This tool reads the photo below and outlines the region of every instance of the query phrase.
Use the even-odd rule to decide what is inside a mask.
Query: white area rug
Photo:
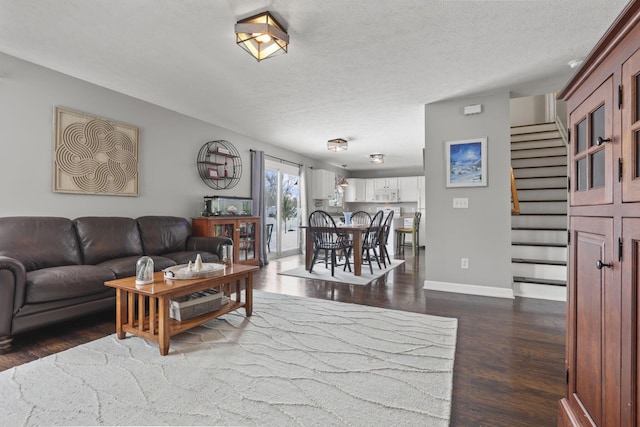
[[[449,425],[457,319],[446,318],[314,299],[255,292],[254,315],[248,319],[241,313],[230,314],[172,338],[169,356],[160,356],[157,345],[135,336],[120,340],[113,335],[0,373],[0,410],[3,425],[160,425],[363,426],[445,426]]]
[[[331,275],[331,268],[330,264],[325,268],[324,263],[320,262],[316,263],[311,273],[305,269],[304,265],[296,268],[278,273],[282,275],[298,277],[308,279],[313,279],[334,282],[361,285],[366,285],[379,278],[405,262],[404,260],[391,259],[391,263],[387,263],[387,269],[382,265],[383,269],[378,269],[374,260],[373,273],[371,274],[368,264],[362,266],[362,276],[356,276],[351,272],[347,271],[343,271],[343,266],[336,266],[333,278]]]

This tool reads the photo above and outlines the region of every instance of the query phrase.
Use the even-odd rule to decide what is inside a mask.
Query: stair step
[[[558,280],[540,279],[527,277],[515,276],[513,278],[513,282],[527,283],[531,283],[548,285],[555,286],[561,286],[566,287],[566,280]]]
[[[553,189],[522,189],[518,188],[517,190],[518,198],[520,202],[529,201],[539,201],[543,200],[552,201],[567,201],[567,192],[565,188]],[[517,188],[517,182],[516,185]]]
[[[514,167],[514,175],[516,179],[521,178],[544,177],[566,177],[568,171],[566,165],[562,166],[555,166],[533,167]]]
[[[528,214],[522,213],[517,216],[512,216],[512,227],[519,228],[533,228],[537,227],[550,228],[567,228],[568,224],[566,215],[558,214],[560,215],[538,214]]]
[[[522,202],[519,203],[520,207],[520,213],[523,214],[541,213],[550,214],[560,214],[567,215],[567,203],[562,201],[528,201]]]
[[[552,243],[540,242],[518,241],[513,241],[511,246],[532,246],[549,247],[566,248],[568,244],[564,243]]]
[[[551,139],[556,139],[561,138],[560,132],[556,129],[557,130],[552,130],[532,133],[520,134],[511,134],[511,140],[512,144],[521,142],[530,141],[544,140]]]
[[[511,143],[511,149],[512,153],[516,151],[523,150],[538,149],[554,147],[567,147],[563,139],[559,137],[557,138],[549,139],[533,140],[514,142]]]
[[[551,261],[562,261],[566,262],[568,251],[566,245],[548,245],[519,243],[512,243],[511,250],[511,254],[512,258],[546,260]]]
[[[555,245],[562,244],[566,245],[567,241],[567,234],[566,230],[542,230],[520,229],[512,229],[511,234],[512,242],[522,242],[546,244],[551,244]]]
[[[567,269],[566,265],[558,265],[540,264],[526,263],[512,262],[512,273],[514,277],[523,277],[532,278],[536,280],[558,280],[566,282],[567,276]]]
[[[523,190],[531,189],[554,188],[562,189],[566,192],[567,184],[567,180],[566,176],[562,176],[558,177],[545,177],[541,178],[537,177],[531,178],[516,178],[516,187],[518,191]],[[565,196],[566,199],[566,193]]]
[[[553,146],[555,147],[531,148],[530,149],[514,148],[512,146],[511,155],[511,159],[532,158],[544,157],[551,156],[567,156],[567,151],[565,146]]]
[[[566,168],[567,161],[566,155],[562,154],[557,156],[537,157],[531,157],[515,159],[511,159],[511,165],[514,169],[519,168],[537,167],[558,166],[562,166]]]
[[[535,133],[539,132],[552,131],[557,130],[557,125],[553,122],[546,122],[544,123],[531,124],[525,125],[515,126],[511,127],[511,135],[515,135]]]
[[[520,227],[516,226],[512,226],[512,230],[526,230],[547,231],[561,231],[566,232],[568,227],[564,226],[524,226]]]
[[[566,284],[555,285],[524,282],[523,281],[519,282],[513,281],[513,287],[514,295],[517,297],[522,297],[547,300],[566,302],[567,298],[567,291]]]
[[[549,265],[560,266],[565,266],[565,268],[567,264],[566,261],[554,260],[533,259],[513,258],[512,259],[512,263],[531,264]]]

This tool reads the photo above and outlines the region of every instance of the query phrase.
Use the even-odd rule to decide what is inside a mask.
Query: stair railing
[[[519,215],[520,211],[519,201],[518,196],[517,188],[516,188],[514,172],[512,166],[511,169],[511,189],[512,207],[511,214],[514,215]]]

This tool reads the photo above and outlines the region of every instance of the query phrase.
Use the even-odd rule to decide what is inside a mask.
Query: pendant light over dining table
[[[235,24],[236,42],[237,44],[259,61],[274,56],[288,52],[289,36],[284,29],[271,14],[270,12],[266,11],[261,13],[239,21]]]

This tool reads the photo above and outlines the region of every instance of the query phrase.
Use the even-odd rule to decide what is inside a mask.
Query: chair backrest
[[[379,243],[385,245],[387,244],[393,218],[394,214],[394,210],[390,210],[382,226],[382,229],[379,236]]]
[[[358,225],[369,226],[372,220],[372,219],[369,213],[361,210],[361,211],[354,212],[351,217],[351,223],[355,225]]]
[[[266,224],[266,235],[267,243],[269,243],[270,242],[273,230],[273,223],[268,223],[270,224]]]
[[[334,220],[327,212],[320,210],[316,210],[310,214],[308,224],[311,229],[311,233],[314,240],[314,246],[322,248],[334,244],[338,241],[338,231]],[[332,230],[330,231],[319,229],[318,228],[332,228]]]
[[[364,237],[363,246],[365,248],[370,248],[374,247],[378,244],[379,238],[382,228],[382,222],[384,214],[383,211],[378,211],[374,216]]]
[[[419,228],[419,226],[421,218],[421,213],[419,212],[415,212],[414,217],[413,226],[413,228],[416,232]]]

